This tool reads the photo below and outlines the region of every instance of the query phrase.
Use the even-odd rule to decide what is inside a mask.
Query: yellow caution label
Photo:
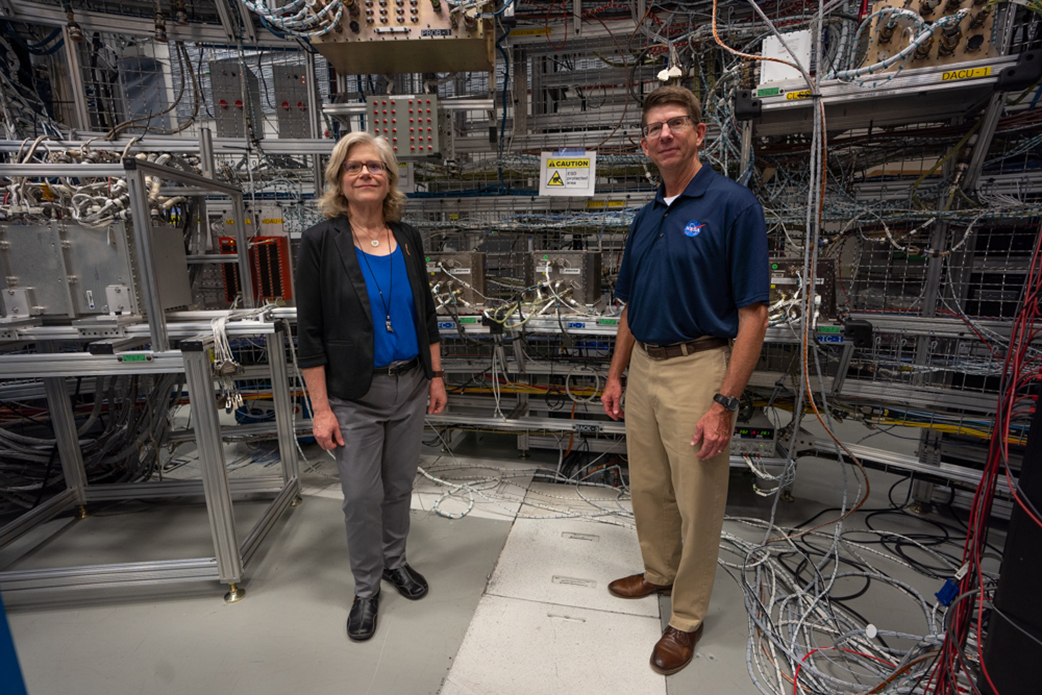
[[[617,208],[622,208],[626,206],[626,201],[598,201],[590,201],[586,204],[588,209]]]
[[[262,219],[260,224],[281,224],[285,221],[280,218],[273,218],[269,219]]]
[[[564,182],[561,176],[559,171],[555,171],[547,183],[547,186],[564,186]]]
[[[509,34],[511,37],[528,36],[532,36],[549,35],[552,31],[548,28],[540,28],[536,29],[517,29],[511,30]]]
[[[786,96],[786,100],[795,100],[811,98],[812,94],[810,90],[803,90],[805,91],[791,92],[787,92],[785,96]]]
[[[973,79],[988,76],[992,73],[992,67],[983,67],[979,68],[965,69],[947,71],[942,74],[942,81],[947,81]]]
[[[590,168],[590,158],[582,158],[580,159],[547,159],[547,169],[572,168]]]

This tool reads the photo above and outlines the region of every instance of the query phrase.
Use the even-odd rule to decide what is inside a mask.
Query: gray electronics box
[[[437,302],[445,305],[438,309],[440,313],[474,313],[482,307],[486,296],[485,253],[474,251],[467,252],[436,252],[426,254],[426,264],[429,282]]]
[[[4,292],[0,292],[0,309],[6,319],[23,318],[26,303],[31,316],[77,319],[113,314],[144,315],[145,307],[138,283],[137,262],[128,224],[120,223],[100,228],[53,222],[46,225],[0,225],[0,266],[4,273]],[[186,307],[192,302],[183,235],[179,228],[157,224],[151,231],[160,297],[164,310]],[[119,305],[110,304],[109,297],[120,299]]]
[[[581,304],[596,304],[601,298],[601,276],[602,258],[599,252],[576,250],[560,251],[540,250],[534,252],[534,282],[538,284],[549,285],[552,290],[562,296],[567,291],[567,297]]]
[[[274,65],[273,69],[274,83],[274,97],[278,128],[278,139],[307,139],[312,137],[310,125],[310,110],[321,107],[313,102],[313,75],[308,74],[305,65]]]
[[[731,455],[743,456],[747,455],[770,458],[777,457],[777,436],[778,432],[772,420],[760,409],[756,409],[748,420],[744,422],[740,421],[736,422],[733,435],[730,444],[730,451]]]
[[[243,138],[247,136],[245,118],[249,117],[253,126],[253,131],[256,138],[261,140],[264,136],[264,128],[263,115],[260,104],[260,94],[257,76],[248,68],[243,69],[238,60],[231,61],[211,61],[210,66],[210,73],[217,137],[228,138]],[[243,81],[245,81],[245,99],[243,92]]]

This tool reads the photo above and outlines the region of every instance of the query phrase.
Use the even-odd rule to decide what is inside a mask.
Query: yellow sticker
[[[270,219],[262,219],[261,222],[263,224],[282,224],[284,221],[280,218],[272,218]]]
[[[992,67],[982,67],[980,68],[965,69],[957,70],[947,71],[942,74],[942,81],[946,81],[972,79],[988,76],[992,73]]]
[[[805,91],[794,92],[790,92],[786,93],[786,100],[792,100],[805,99],[809,98],[813,95],[810,90],[803,90]]]
[[[525,36],[532,36],[549,35],[552,31],[548,28],[542,28],[538,29],[515,29],[510,31],[510,37]]]
[[[586,204],[588,209],[613,208],[621,208],[626,206],[626,201],[598,201],[590,201]]]
[[[44,199],[48,201],[55,201],[55,196],[52,190],[47,183],[48,182],[43,182],[41,188],[41,192]]]
[[[547,183],[547,186],[564,186],[563,180],[559,172],[555,171]]]
[[[590,168],[590,161],[589,157],[584,159],[547,159],[547,169],[568,168]]]

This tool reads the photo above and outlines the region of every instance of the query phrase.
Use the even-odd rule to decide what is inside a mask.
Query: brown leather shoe
[[[697,629],[691,632],[682,632],[669,625],[655,646],[650,661],[651,667],[657,672],[663,675],[670,675],[678,672],[687,666],[693,657],[696,646],[703,632],[704,622]]]
[[[672,587],[655,585],[645,581],[643,574],[636,574],[610,582],[608,586],[609,592],[616,597],[630,599],[642,598],[657,593],[670,596]]]

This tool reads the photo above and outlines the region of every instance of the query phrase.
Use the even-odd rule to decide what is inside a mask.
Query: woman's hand
[[[443,411],[447,403],[447,395],[442,377],[435,377],[430,381],[429,388],[429,402],[427,410],[427,414],[438,414]]]
[[[338,446],[344,446],[344,442],[338,420],[331,410],[325,410],[321,411],[316,411],[313,415],[313,434],[320,447],[324,450],[331,450]]]

